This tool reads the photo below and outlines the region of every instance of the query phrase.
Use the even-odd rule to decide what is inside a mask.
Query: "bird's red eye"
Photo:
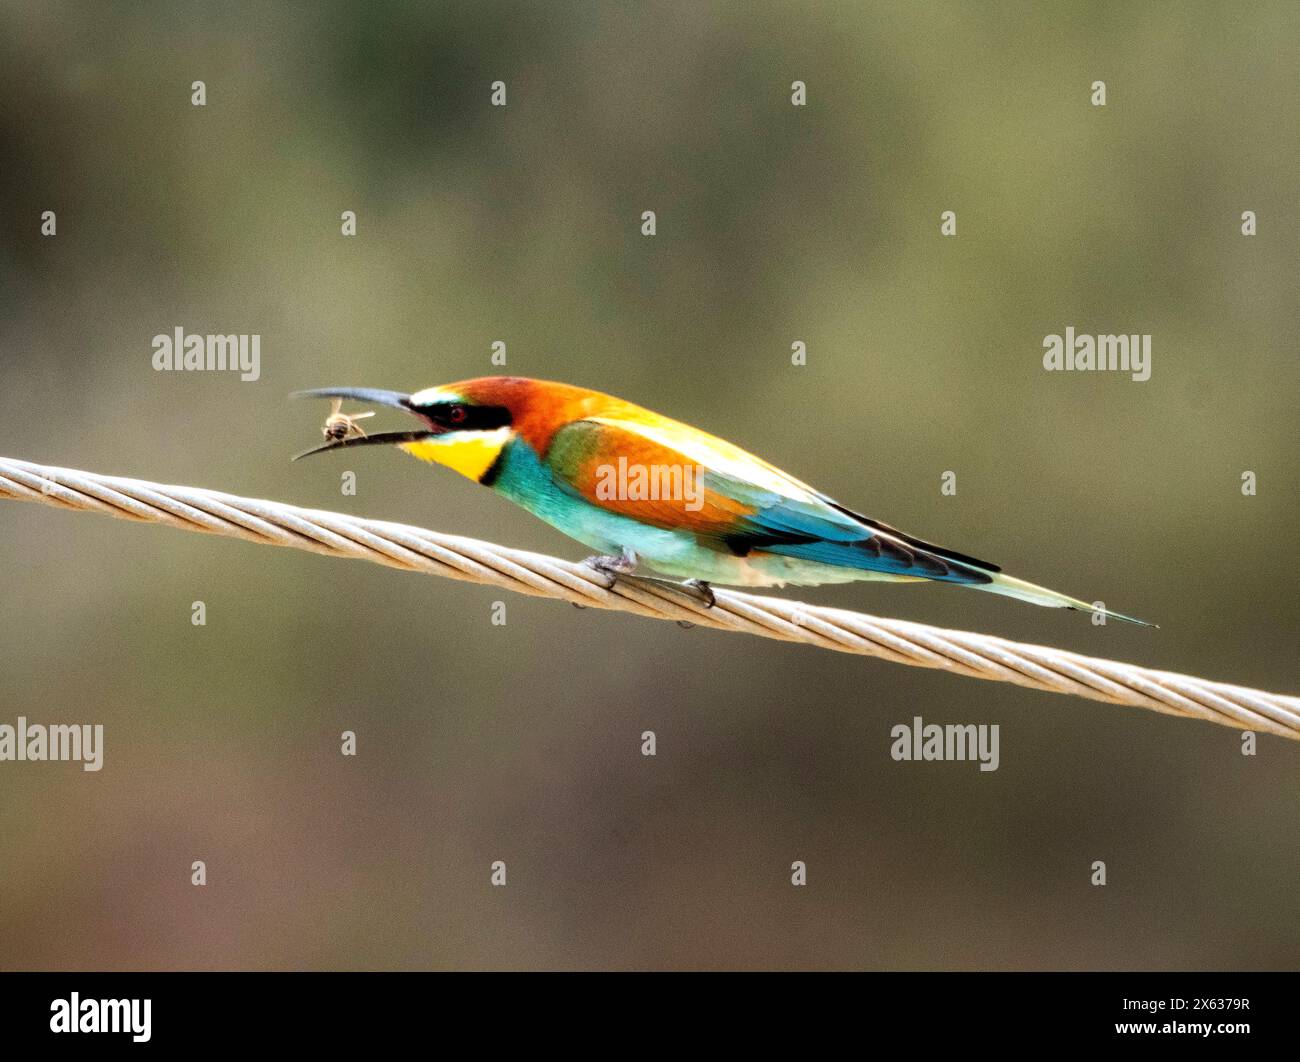
[[[448,412],[448,419],[451,424],[461,424],[467,419],[467,411],[465,407],[461,405],[452,405]]]

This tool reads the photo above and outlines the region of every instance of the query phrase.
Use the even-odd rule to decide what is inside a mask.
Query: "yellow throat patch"
[[[424,440],[399,444],[400,449],[422,460],[443,465],[478,483],[493,464],[512,435],[509,426],[490,431],[454,432]]]

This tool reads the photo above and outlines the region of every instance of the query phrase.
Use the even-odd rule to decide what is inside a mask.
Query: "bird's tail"
[[[990,582],[965,584],[984,591],[1010,597],[1041,606],[1061,608],[1102,615],[1106,617],[1149,627],[1156,627],[1157,625],[1103,608],[1096,607],[1092,604],[998,572],[993,575]]]

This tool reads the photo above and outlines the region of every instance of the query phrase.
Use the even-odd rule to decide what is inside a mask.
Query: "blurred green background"
[[[507,343],[509,372],[605,389],[738,442],[858,509],[1034,580],[1161,623],[1154,632],[943,587],[848,586],[801,591],[810,600],[1024,639],[1285,692],[1297,692],[1296,465],[1300,12],[1295,4],[399,3],[93,5],[4,1],[0,27],[0,453],[46,463],[218,489],[403,521],[576,558],[586,551],[483,489],[385,450],[288,463],[318,438],[321,407],[285,401],[293,388],[354,384],[407,390],[492,372],[491,341]],[[0,966],[7,968],[1294,968],[1300,958],[1299,746],[1267,736],[1247,759],[1233,730],[824,652],[509,596],[506,627],[490,625],[494,590],[16,503],[0,503],[0,722],[103,722],[105,768],[0,763]],[[1153,334],[1152,379],[1043,372],[1042,339],[1066,328]],[[1001,769],[891,761],[889,727],[912,719],[1001,725]],[[151,337],[174,329],[262,335],[262,379],[151,370]],[[358,732],[359,756],[339,756],[341,730]],[[957,212],[958,238],[939,236],[940,211]],[[508,107],[489,107],[489,83],[508,83]],[[494,859],[509,864],[507,888],[487,884]],[[57,211],[58,237],[40,237],[41,211]],[[357,211],[358,236],[340,236],[341,211]],[[641,211],[657,211],[658,236],[640,236]],[[342,470],[357,471],[358,496],[340,496]],[[658,757],[639,755],[644,729],[657,731]],[[788,883],[794,859],[807,861],[808,887]],[[793,80],[808,82],[808,106],[790,106]],[[207,82],[207,107],[190,106],[191,81]],[[189,885],[193,859],[208,864],[207,887]],[[1259,235],[1241,236],[1241,211],[1258,213]],[[1095,859],[1107,862],[1109,885],[1088,885]],[[1258,474],[1258,497],[1240,494],[1242,471]],[[1107,81],[1108,106],[1088,103],[1096,79]],[[957,472],[958,496],[939,494],[944,470]],[[807,342],[807,367],[789,364],[794,340]]]

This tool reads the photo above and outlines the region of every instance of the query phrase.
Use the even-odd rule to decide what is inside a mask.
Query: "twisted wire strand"
[[[199,488],[176,486],[42,465],[0,456],[0,498],[40,502],[54,506],[372,562],[589,606],[789,641],[1095,700],[1137,707],[1300,740],[1300,699],[1000,638],[718,588],[713,608],[668,582],[624,575],[608,588],[605,576],[586,565],[407,525],[241,497]]]

